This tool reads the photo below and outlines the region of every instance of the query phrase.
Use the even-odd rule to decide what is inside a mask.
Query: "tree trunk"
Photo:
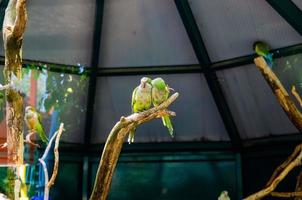
[[[26,4],[26,0],[10,0],[7,8],[5,14],[3,25],[3,36],[5,55],[5,63],[4,72],[5,80],[7,84],[11,82],[12,75],[14,75],[19,79],[21,79],[22,60],[22,47],[23,35],[27,21]],[[23,99],[21,95],[17,92],[9,88],[6,92],[6,112],[7,134],[8,162],[10,164],[16,164],[18,165],[23,164],[23,118],[24,114],[23,103]]]

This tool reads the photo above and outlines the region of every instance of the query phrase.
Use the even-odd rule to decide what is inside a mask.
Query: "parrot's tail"
[[[134,142],[134,140],[135,128],[131,130],[130,131],[128,137],[128,143],[130,144]]]
[[[268,66],[272,69],[273,65],[273,55],[274,54],[271,53],[267,54],[264,58]]]
[[[169,131],[169,135],[170,133],[171,137],[174,137],[173,132],[173,128],[170,118],[167,116],[163,117],[162,116],[162,120],[165,127],[166,126],[168,129]]]

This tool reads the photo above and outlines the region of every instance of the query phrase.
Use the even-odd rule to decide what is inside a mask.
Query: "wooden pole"
[[[27,22],[26,1],[24,0],[10,0],[6,9],[5,14],[3,25],[3,35],[5,55],[5,62],[4,73],[6,84],[10,83],[13,75],[20,79],[21,79],[22,57],[22,46],[23,36],[25,28]],[[15,164],[19,165],[23,164],[23,151],[24,147],[23,143],[23,116],[24,118],[23,100],[22,96],[17,92],[12,89],[6,89],[6,114],[7,134],[7,138],[8,160],[9,164]]]

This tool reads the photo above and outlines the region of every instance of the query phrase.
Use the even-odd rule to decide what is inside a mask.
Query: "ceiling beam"
[[[175,65],[153,66],[137,66],[135,67],[131,66],[119,67],[115,67],[97,68],[97,76],[112,76],[135,75],[162,74],[192,73],[202,73],[203,71],[198,63],[191,65]],[[28,65],[47,65],[47,69],[52,72],[80,75],[78,66],[69,65],[35,60],[23,59],[23,67],[26,67]],[[245,55],[246,56],[237,57],[216,62],[211,63],[211,68],[215,71],[227,69],[245,66],[243,65],[253,64],[253,60],[256,56],[255,54]],[[274,49],[272,51],[274,54],[274,58],[279,58],[302,53],[302,44],[298,44],[290,46]],[[88,75],[90,74],[91,67],[84,67],[84,73]],[[0,55],[0,65],[4,65],[4,57]]]
[[[207,82],[215,102],[226,129],[228,133],[231,140],[232,144],[235,149],[241,149],[241,141],[240,136],[233,118],[230,110],[227,103],[215,72],[211,67],[211,61],[208,54],[198,27],[189,4],[187,0],[174,0],[179,13],[188,35],[192,45],[197,58],[202,68]]]
[[[87,147],[88,145],[89,147],[91,138],[92,132],[93,121],[94,111],[94,107],[96,91],[97,79],[97,73],[99,60],[101,41],[102,24],[103,18],[104,4],[104,0],[95,0],[96,4],[95,24],[94,27],[93,43],[92,56],[90,72],[91,72],[90,75],[87,99],[87,108],[86,113],[84,142]]]

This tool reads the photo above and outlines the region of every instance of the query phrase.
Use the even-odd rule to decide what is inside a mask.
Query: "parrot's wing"
[[[48,143],[48,141],[49,141],[47,137],[44,129],[42,125],[42,118],[41,114],[37,112],[37,116],[39,124],[38,127],[35,127],[39,130],[37,130],[39,133],[39,135],[43,142]]]
[[[39,123],[42,124],[42,118],[41,114],[37,112],[37,115]]]
[[[136,95],[137,93],[138,87],[136,87],[133,92],[132,95],[132,99],[131,106],[133,113],[134,111],[134,105],[136,102],[135,98],[136,100]]]

